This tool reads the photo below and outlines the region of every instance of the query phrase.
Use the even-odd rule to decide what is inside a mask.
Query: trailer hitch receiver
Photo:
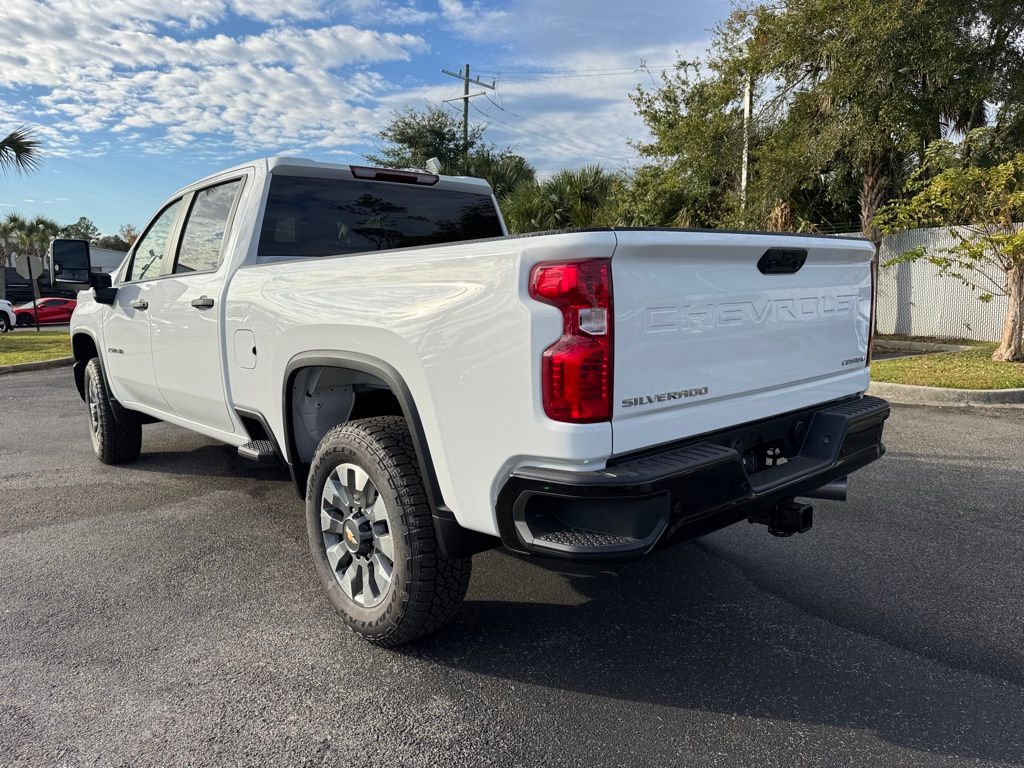
[[[812,527],[813,519],[813,507],[809,504],[799,503],[791,499],[781,502],[773,507],[758,513],[749,518],[749,522],[766,525],[770,534],[779,537],[788,537],[795,533],[804,533]]]

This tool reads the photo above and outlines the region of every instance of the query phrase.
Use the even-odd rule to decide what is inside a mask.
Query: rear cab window
[[[408,184],[333,178],[273,175],[257,248],[259,257],[320,257],[504,236],[493,198],[487,194]]]

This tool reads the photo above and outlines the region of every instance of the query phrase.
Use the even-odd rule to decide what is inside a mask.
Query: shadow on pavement
[[[791,604],[762,592],[737,569],[690,544],[609,570],[559,575],[519,563],[516,569],[531,567],[533,584],[525,575],[521,583],[553,590],[552,579],[566,579],[579,597],[579,604],[538,601],[468,600],[454,626],[412,647],[406,652],[457,669],[616,700],[870,731],[901,747],[960,757],[1024,761],[1021,727],[1024,691],[1012,684],[952,668],[806,614]],[[510,591],[487,587],[490,595]]]
[[[190,450],[173,450],[169,451],[149,448],[145,444],[139,459],[120,466],[131,472],[152,472],[167,475],[242,478],[273,481],[277,480],[290,481],[290,474],[286,467],[273,464],[261,464],[239,457],[236,448],[221,444],[204,443]]]

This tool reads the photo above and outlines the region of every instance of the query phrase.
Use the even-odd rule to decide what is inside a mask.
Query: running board
[[[246,459],[260,463],[275,464],[279,464],[280,462],[275,450],[273,442],[269,440],[253,440],[238,447],[237,451],[239,456]]]

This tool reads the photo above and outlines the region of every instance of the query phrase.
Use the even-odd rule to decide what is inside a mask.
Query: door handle
[[[214,307],[214,299],[208,297],[204,295],[191,301],[192,306],[199,309],[206,309]]]
[[[149,305],[147,300],[138,299],[131,302],[130,305],[134,309],[142,311],[147,310]]]

